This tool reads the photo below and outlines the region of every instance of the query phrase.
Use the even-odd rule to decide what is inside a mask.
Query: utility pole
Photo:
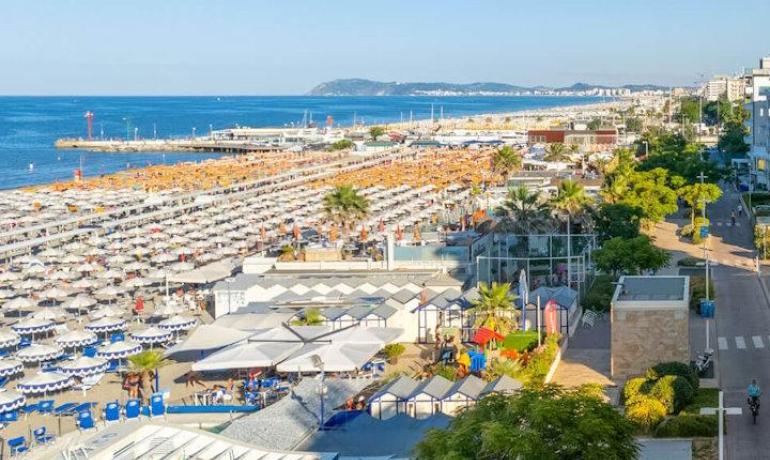
[[[706,203],[705,199],[703,199],[702,210],[702,216],[705,222],[706,216]],[[705,184],[704,183],[704,179],[709,177],[704,175],[703,171],[702,170],[697,178],[700,179],[701,185]]]

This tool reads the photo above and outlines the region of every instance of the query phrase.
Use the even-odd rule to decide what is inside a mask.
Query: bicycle
[[[757,417],[759,412],[760,403],[759,402],[759,398],[757,397],[750,397],[749,396],[748,401],[749,408],[751,412],[753,420],[753,424],[756,424]]]

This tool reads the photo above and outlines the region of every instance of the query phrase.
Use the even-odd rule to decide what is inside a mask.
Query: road
[[[731,224],[731,214],[739,204],[739,194],[727,184],[721,199],[708,206],[707,212],[711,222],[710,257],[714,262],[712,276],[716,292],[716,340],[712,340],[712,347],[717,351],[717,370],[721,387],[725,392],[725,406],[744,408],[742,416],[727,416],[726,459],[770,459],[770,415],[766,412],[760,414],[758,425],[754,425],[746,405],[746,388],[753,378],[757,379],[761,387],[770,389],[770,303],[766,289],[770,268],[764,267],[768,274],[759,277],[754,268],[753,238],[751,224],[745,214],[737,217],[736,225]]]

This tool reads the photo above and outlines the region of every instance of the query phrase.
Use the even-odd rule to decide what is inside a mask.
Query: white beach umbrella
[[[37,306],[37,302],[32,300],[27,297],[17,297],[4,303],[2,308],[11,311],[16,310],[29,309]]]
[[[123,282],[122,285],[124,287],[134,289],[132,288],[137,288],[151,285],[153,282],[147,278],[139,277],[134,277]]]
[[[142,345],[136,342],[124,341],[120,341],[118,342],[114,342],[101,347],[97,351],[97,356],[107,359],[124,359],[130,356],[140,353],[142,350]]]
[[[116,286],[107,286],[94,292],[94,295],[105,298],[114,298],[124,294],[126,292],[124,288]]]
[[[58,307],[46,307],[32,313],[29,317],[41,320],[56,321],[67,316],[67,313],[62,309]]]
[[[52,274],[48,276],[48,279],[63,281],[71,281],[80,278],[80,274],[76,272],[66,271],[57,271]]]
[[[98,341],[96,334],[90,331],[80,330],[73,330],[59,336],[54,339],[55,343],[64,348],[76,348],[91,345]]]
[[[46,319],[26,318],[12,325],[11,329],[18,334],[25,335],[33,334],[51,331],[55,328],[55,324],[51,321]]]
[[[133,272],[150,269],[151,268],[149,264],[142,262],[140,262],[136,261],[138,262],[133,262],[128,264],[123,267],[125,271],[129,272]]]
[[[24,348],[23,348],[16,353],[16,358],[23,362],[39,362],[48,361],[59,357],[63,354],[63,350],[59,346],[42,344],[33,344]]]
[[[44,284],[43,282],[35,279],[29,279],[24,281],[20,284],[20,288],[24,290],[36,290],[41,288],[45,285]]]
[[[172,254],[168,253],[162,253],[153,257],[152,260],[155,263],[164,263],[176,261],[178,257]]]
[[[104,373],[109,366],[109,362],[103,358],[82,356],[73,360],[64,362],[59,365],[58,372],[65,375],[83,377]]]
[[[123,309],[115,306],[109,305],[104,306],[91,312],[90,316],[95,319],[115,317],[120,317],[122,316],[127,312]]]
[[[45,394],[67,388],[71,386],[73,382],[71,377],[57,372],[42,372],[33,376],[25,378],[18,383],[16,389],[23,394]]]
[[[176,315],[185,311],[185,307],[175,302],[165,302],[162,304],[155,307],[154,314],[156,316],[171,316]]]
[[[95,333],[103,333],[121,330],[125,329],[126,325],[126,321],[121,318],[111,317],[104,317],[86,325],[84,328]]]
[[[14,291],[10,289],[0,289],[0,299],[7,299],[15,296],[16,295],[15,291]]]
[[[0,362],[0,376],[7,377],[18,374],[23,372],[24,364],[20,361],[12,359],[2,359]]]
[[[84,263],[80,265],[78,265],[75,269],[76,271],[82,273],[86,273],[95,271],[95,270],[99,267],[95,265],[90,263]]]
[[[117,279],[121,279],[125,276],[123,272],[114,269],[110,269],[105,271],[97,273],[97,278],[106,280]]]
[[[158,323],[158,327],[170,331],[174,331],[187,330],[193,328],[197,323],[197,319],[190,317],[183,316],[179,315],[175,315]]]
[[[168,342],[172,337],[172,332],[170,331],[161,329],[157,327],[149,327],[142,330],[131,333],[130,335],[133,340],[139,343],[146,344],[155,344]]]
[[[95,287],[99,285],[93,280],[88,278],[83,278],[73,283],[72,286],[75,289],[81,290],[86,289],[90,289]]]
[[[26,399],[24,395],[17,393],[13,391],[5,391],[0,393],[0,413],[10,412],[15,410],[21,407],[25,404]]]
[[[49,299],[53,299],[58,300],[63,299],[70,295],[70,292],[61,288],[57,287],[53,287],[41,293],[44,298]]]
[[[19,344],[20,340],[20,336],[17,334],[15,332],[3,329],[4,330],[0,330],[0,348],[6,348],[13,347]]]
[[[189,262],[177,262],[177,263],[170,265],[168,269],[179,272],[183,271],[187,271],[191,270],[195,268],[195,265]]]
[[[6,271],[0,273],[0,282],[4,282],[17,281],[22,279],[22,275],[16,272]]]
[[[84,294],[80,294],[75,297],[69,301],[64,303],[64,308],[68,309],[79,310],[87,309],[97,304],[97,300],[93,298]]]

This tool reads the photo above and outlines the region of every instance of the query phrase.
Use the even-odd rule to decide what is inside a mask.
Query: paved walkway
[[[592,328],[580,327],[569,340],[569,347],[564,354],[555,374],[552,382],[567,387],[575,387],[588,383],[595,383],[604,386],[616,386],[610,378],[610,322],[607,314],[602,319],[597,321]]]

